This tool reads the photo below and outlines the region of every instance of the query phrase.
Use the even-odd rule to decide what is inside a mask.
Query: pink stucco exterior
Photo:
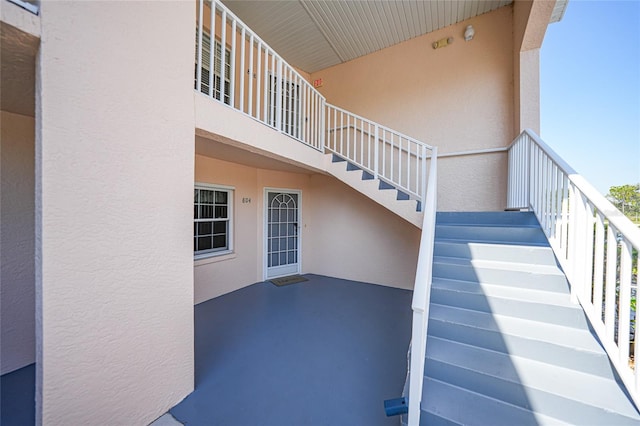
[[[412,290],[420,235],[414,204],[410,204],[413,220],[391,211],[387,203],[343,183],[329,171],[330,157],[193,90],[195,4],[191,2],[42,2],[39,17],[0,0],[3,31],[9,27],[18,34],[14,48],[34,43],[30,69],[36,81],[28,88],[36,94],[33,117],[5,109],[21,100],[14,96],[2,109],[2,364],[2,374],[36,361],[36,410],[38,424],[148,424],[191,392],[194,386],[193,305],[265,279],[264,188],[286,188],[301,192],[301,271]],[[506,154],[467,152],[506,147],[521,128],[539,126],[538,53],[550,11],[548,3],[523,1],[328,69],[300,76],[306,80],[323,79],[320,91],[329,102],[440,148],[438,209],[443,210],[502,210],[506,203]],[[194,182],[226,186],[234,190],[233,252],[193,260],[193,192]],[[432,41],[453,36],[453,45],[434,51]],[[462,34],[469,23],[477,30],[474,40],[464,43]]]

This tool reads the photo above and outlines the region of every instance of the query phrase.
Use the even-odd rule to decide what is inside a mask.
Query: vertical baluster
[[[298,76],[297,78],[296,93],[295,101],[296,109],[296,113],[295,115],[297,119],[296,137],[297,137],[307,143],[309,143],[303,137],[303,123],[302,119],[303,115],[301,102],[304,95],[303,91],[304,87],[303,82]]]
[[[569,195],[569,183],[567,175],[563,173],[562,196],[562,237],[561,237],[564,259],[568,259],[568,252],[569,230],[569,208],[570,204]]]
[[[350,132],[351,134],[350,122],[351,116],[347,112],[346,117],[346,121],[347,121],[345,129],[346,135],[346,146],[347,158],[352,159],[351,156],[351,141]]]
[[[239,108],[242,112],[246,112],[244,108],[245,104],[245,86],[247,72],[245,70],[246,43],[246,30],[243,25],[241,32],[240,61],[241,74],[240,72],[240,93]],[[248,79],[252,79],[252,75],[249,73]]]
[[[560,247],[561,232],[562,220],[562,173],[559,167],[556,166],[556,172],[555,179],[556,181],[555,204],[556,224],[554,232],[554,237],[556,241],[557,246]]]
[[[412,190],[411,179],[411,169],[412,147],[413,143],[408,139],[407,140],[407,154],[406,171],[407,187],[410,191]]]
[[[197,77],[196,82],[198,92],[201,92],[202,82],[202,59],[203,37],[203,19],[204,0],[199,0],[198,17],[198,35],[197,64],[196,73]]]
[[[614,341],[616,291],[617,259],[617,233],[614,227],[609,222],[607,232],[607,256],[606,261],[605,298],[605,327],[607,339],[611,341]]]
[[[576,280],[575,275],[575,248],[577,229],[577,214],[578,204],[576,191],[572,183],[569,183],[569,217],[570,221],[567,252],[568,256],[567,255],[569,266],[567,272],[571,286],[571,298],[574,303],[577,303],[576,285],[575,284]]]
[[[215,32],[216,24],[216,9],[217,5],[216,2],[212,2],[210,9],[210,50],[209,55],[210,61],[209,65],[208,96],[214,98],[215,96],[214,80],[215,74],[215,60],[217,52],[216,47],[216,36]]]
[[[337,123],[338,123],[337,118],[337,110],[334,106],[333,111],[333,148],[336,152],[337,150]]]
[[[300,112],[299,116],[300,116],[301,139],[308,143],[311,143],[311,140],[307,138],[306,119],[306,105],[308,93],[308,85],[304,84],[301,91]]]
[[[390,171],[389,178],[391,182],[395,182],[394,167],[394,152],[395,148],[394,141],[394,136],[393,132],[389,132],[390,136],[390,150],[389,161]]]
[[[368,167],[369,165],[365,163],[364,152],[365,154],[364,147],[364,121],[361,119],[359,119],[360,127],[359,126],[360,136],[360,161],[363,166]]]
[[[624,238],[621,243],[620,266],[619,313],[619,319],[618,346],[620,350],[619,359],[621,364],[627,366],[629,361],[630,325],[631,297],[632,248],[630,243]]]
[[[236,49],[237,28],[236,19],[233,19],[232,24],[231,37],[232,35],[232,42],[230,56],[230,105],[235,108],[235,87]]]
[[[584,309],[588,309],[586,302],[592,303],[593,266],[594,254],[594,207],[585,196],[584,203],[584,228],[582,232],[584,233],[584,244],[583,249],[584,253],[583,257],[584,261],[582,265],[583,272],[580,279],[583,284],[583,297]]]
[[[253,110],[254,101],[253,90],[254,82],[253,84],[254,64],[254,37],[253,32],[250,37],[249,44],[249,72],[248,95],[248,114],[253,117],[255,117]]]
[[[379,173],[380,168],[379,161],[379,151],[380,147],[379,136],[379,128],[377,124],[374,124],[374,163],[375,167],[374,172],[374,176],[377,180]]]
[[[402,162],[403,164],[402,157],[402,142],[403,138],[402,137],[398,135],[398,161],[397,159],[398,165],[398,183],[402,188]]]
[[[423,145],[421,152],[422,157],[421,162],[421,185],[422,185],[420,193],[421,195],[421,203],[422,211],[426,213],[426,202],[427,180],[427,155],[428,149]],[[431,151],[432,161],[434,161],[434,151]]]
[[[285,119],[287,123],[287,133],[293,137],[294,131],[293,126],[294,122],[293,113],[293,95],[294,91],[293,86],[293,74],[292,69],[287,66],[287,71],[285,75],[285,82],[284,82],[286,90],[285,94],[287,103],[287,115],[288,119]]]
[[[322,131],[322,129],[318,129],[317,117],[319,113],[318,108],[318,97],[313,91],[309,90],[311,101],[310,99],[309,106],[310,115],[309,122],[309,140],[315,140],[318,136],[318,131]],[[336,124],[335,108],[333,111],[333,124],[332,128],[336,129],[335,128]],[[335,149],[336,145],[335,141],[336,135],[335,129],[332,135],[333,141],[333,148]]]
[[[276,98],[277,92],[277,84],[279,84],[277,81],[277,64],[278,60],[274,52],[272,50],[271,55],[271,73],[269,85],[270,89],[269,97],[269,101],[264,103],[266,106],[268,102],[269,113],[269,124],[277,128],[277,117],[276,108],[277,102]]]
[[[227,17],[227,13],[225,9],[223,9],[221,19],[221,42],[220,65],[220,81],[219,90],[220,96],[219,100],[225,104],[225,93],[226,59],[226,49]],[[213,38],[211,43],[212,49],[215,44]]]
[[[378,130],[382,131],[381,132],[382,154],[382,165],[381,172],[383,177],[388,178],[386,154],[387,148],[386,150],[387,143],[388,145],[386,138],[386,130],[383,128]]]
[[[594,295],[593,299],[596,316],[599,322],[603,321],[603,296],[604,260],[605,234],[604,217],[601,212],[597,211],[596,213],[595,226],[595,239],[594,272]],[[594,325],[596,328],[600,327],[600,323]]]
[[[258,38],[256,49],[256,54],[255,69],[252,75],[255,74],[256,75],[255,84],[255,95],[256,99],[255,104],[255,118],[259,120],[261,119],[260,115],[263,108],[260,107],[267,101],[263,98],[261,98],[261,80],[260,76],[264,65],[263,66],[262,52],[263,50],[262,43]],[[266,121],[266,118],[262,116],[262,121]]]
[[[282,60],[279,56],[277,59],[277,67],[276,92],[276,127],[279,131],[283,131],[283,121],[282,112],[283,104],[282,106],[283,90],[283,67]]]
[[[344,146],[344,113],[341,109],[340,114],[340,148],[339,152],[344,156],[345,155]]]
[[[417,193],[419,197],[421,193],[420,190],[420,159],[421,145],[416,144],[415,165],[415,183],[416,193]]]
[[[270,98],[270,93],[271,81],[270,76],[274,75],[272,70],[270,74],[270,69],[273,70],[273,63],[274,59],[273,56],[268,49],[266,45],[264,48],[264,66],[262,71],[262,75],[258,75],[257,79],[258,78],[262,79],[263,84],[262,95],[262,101],[260,105],[262,106],[262,121],[270,125],[270,109],[269,111],[271,101]]]

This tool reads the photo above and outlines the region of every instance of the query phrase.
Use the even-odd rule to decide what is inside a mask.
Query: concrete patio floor
[[[398,425],[399,417],[385,417],[383,400],[401,396],[406,372],[406,357],[411,331],[411,291],[314,275],[306,275],[307,281],[278,288],[270,282],[258,283],[195,306],[195,344],[196,390],[169,412],[154,422],[154,426],[177,425],[176,420],[186,425],[280,426],[285,425],[346,425],[355,426]],[[0,423],[4,426],[29,426],[35,423],[35,369],[34,364],[1,377],[2,402]]]
[[[280,426],[285,425],[398,425],[399,417],[385,417],[383,400],[401,396],[407,367],[406,358],[411,328],[411,291],[313,275],[306,275],[309,281],[280,287],[264,281],[195,306],[196,391],[169,412],[179,421],[188,425]]]

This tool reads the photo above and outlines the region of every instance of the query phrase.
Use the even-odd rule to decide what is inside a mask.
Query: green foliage
[[[627,185],[615,186],[610,187],[607,197],[614,205],[632,220],[637,220],[640,215],[640,184],[625,184]]]

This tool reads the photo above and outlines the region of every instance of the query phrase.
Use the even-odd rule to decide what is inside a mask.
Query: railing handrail
[[[434,148],[434,147],[398,131],[371,120],[363,117],[350,111],[344,109],[334,105],[327,102],[326,105],[327,107],[335,109],[340,112],[347,114],[353,117],[373,125],[377,126],[378,128],[394,134],[400,137],[408,140],[417,145],[422,146],[430,150]],[[329,132],[335,129],[327,129]]]
[[[531,130],[525,130],[511,143],[509,155],[509,170],[508,207],[517,208],[527,207],[534,212],[569,282],[572,300],[579,303],[636,406],[640,406],[640,370],[636,361],[640,356],[640,347],[634,346],[635,354],[631,352],[630,341],[637,343],[640,337],[637,321],[637,312],[633,307],[632,298],[637,296],[638,260],[634,258],[634,251],[640,251],[640,230],[608,200],[570,166]],[[634,355],[636,362],[635,369],[629,365],[629,357]]]
[[[640,247],[640,228],[637,227],[592,185],[581,175],[579,174],[563,159],[537,135],[531,129],[526,129],[522,132],[527,134],[547,155],[556,166],[567,175],[569,180],[587,197],[597,210],[601,212],[617,230],[625,235],[633,246]],[[509,148],[517,141],[520,135],[511,144]]]
[[[324,151],[324,115],[326,99],[300,72],[288,63],[266,42],[219,0],[198,0],[198,7],[196,19],[197,37],[196,62],[196,90],[258,121],[319,151]],[[205,34],[209,40],[209,46],[202,48]],[[205,29],[204,22],[210,20],[209,26]],[[208,61],[204,56],[205,51],[208,55]],[[208,82],[204,77],[206,69]],[[205,15],[205,7],[210,8]]]
[[[427,191],[424,201],[425,206],[416,273],[412,305],[413,315],[409,385],[408,426],[417,426],[420,422],[420,409],[423,386],[428,325],[431,287],[432,282],[437,200],[437,147],[433,147],[429,171]]]
[[[210,4],[211,3],[216,3],[220,8],[225,10],[225,13],[235,20],[240,28],[243,28],[252,35],[254,39],[254,43],[260,43],[265,46],[268,51],[274,56],[281,60],[285,64],[290,67],[297,77],[307,82],[311,87],[311,88],[317,95],[326,100],[327,99],[308,82],[305,77],[300,74],[296,69],[287,62],[267,43],[256,33],[240,18],[236,15],[225,5],[219,0],[211,0]]]

